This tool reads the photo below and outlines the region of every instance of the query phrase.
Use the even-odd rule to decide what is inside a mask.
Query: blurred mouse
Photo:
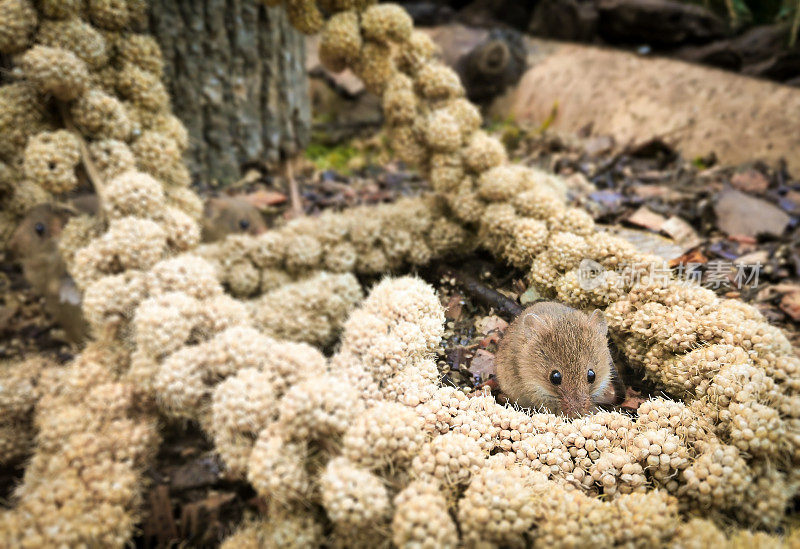
[[[83,341],[88,333],[88,327],[82,315],[81,305],[82,297],[81,293],[68,273],[58,250],[58,239],[64,227],[75,211],[64,207],[48,204],[43,204],[34,207],[28,212],[14,231],[8,243],[8,247],[12,257],[21,264],[23,275],[35,293],[43,297],[45,302],[45,309],[64,330],[69,340],[76,343]]]
[[[211,242],[223,239],[230,234],[245,234],[256,235],[263,232],[268,228],[259,210],[244,198],[232,196],[225,196],[212,198],[206,201],[202,223],[202,241]]]

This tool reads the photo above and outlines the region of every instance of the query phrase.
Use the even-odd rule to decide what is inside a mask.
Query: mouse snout
[[[587,396],[582,396],[571,397],[565,396],[560,401],[561,413],[568,418],[577,418],[589,414],[593,406],[591,399]]]

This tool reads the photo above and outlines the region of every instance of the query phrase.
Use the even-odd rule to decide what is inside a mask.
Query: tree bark
[[[165,80],[172,97],[174,112],[185,124],[192,139],[186,158],[193,175],[209,182],[215,180],[223,184],[238,179],[244,165],[276,160],[294,154],[306,146],[310,133],[310,108],[303,36],[291,27],[282,8],[267,8],[256,0],[151,0],[150,29],[162,47],[165,63]]]

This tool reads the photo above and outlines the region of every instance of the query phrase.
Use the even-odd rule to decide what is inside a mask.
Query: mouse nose
[[[576,398],[574,399],[561,399],[561,413],[567,417],[573,419],[588,415],[591,409],[591,399]]]

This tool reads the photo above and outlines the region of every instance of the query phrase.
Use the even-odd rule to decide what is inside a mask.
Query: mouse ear
[[[524,315],[522,320],[525,337],[529,339],[533,337],[535,333],[539,332],[545,328],[545,320],[540,316],[531,312]]]
[[[600,309],[595,309],[590,316],[589,321],[591,326],[595,328],[599,331],[601,335],[606,336],[608,329],[604,314]]]

